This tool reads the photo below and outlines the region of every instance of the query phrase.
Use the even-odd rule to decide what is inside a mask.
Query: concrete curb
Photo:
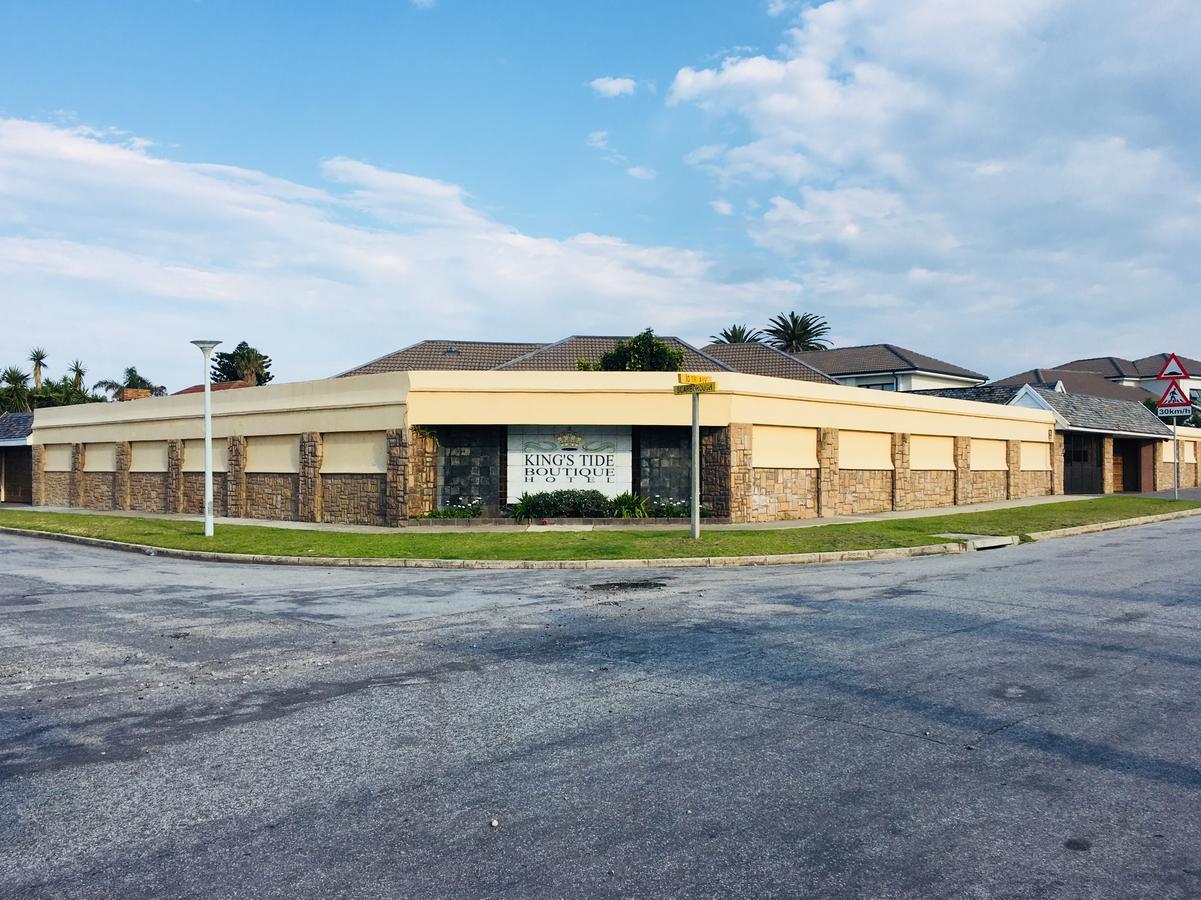
[[[1122,528],[1199,516],[1201,512],[1201,508],[1135,518],[1038,532],[1029,533],[1027,537],[1034,541],[1048,540],[1102,532]]]
[[[0,533],[42,538],[86,546],[185,560],[228,563],[355,568],[469,569],[547,569],[551,570],[590,569],[736,567],[779,565],[800,565],[958,554],[969,548],[961,541],[906,548],[894,548],[751,556],[592,560],[475,560],[399,558],[321,557],[295,557],[198,551],[164,548],[6,526],[0,526]]]

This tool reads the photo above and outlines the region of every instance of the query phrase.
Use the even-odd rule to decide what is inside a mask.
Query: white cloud
[[[599,130],[589,133],[586,143],[593,148],[604,150],[608,148],[608,132],[604,130]]]
[[[562,238],[528,235],[479,210],[463,187],[338,157],[321,163],[322,184],[306,185],[227,165],[186,163],[151,153],[145,141],[20,120],[0,119],[0,319],[0,360],[20,361],[33,343],[48,346],[53,370],[79,355],[98,379],[132,365],[174,388],[196,381],[196,366],[188,340],[203,333],[234,341],[248,339],[272,355],[281,379],[321,377],[427,336],[551,340],[573,332],[619,333],[651,325],[663,333],[704,336],[762,303],[778,309],[795,304],[797,284],[782,278],[728,279],[709,255],[684,248],[633,244],[620,238],[586,233]]]
[[[702,108],[738,139],[697,147],[685,161],[711,176],[721,193],[772,199],[747,226],[751,239],[777,255],[807,290],[807,307],[828,315],[848,340],[897,340],[1001,374],[1088,354],[1141,354],[1166,349],[1150,309],[1194,304],[1201,256],[1185,248],[1201,242],[1201,126],[1182,111],[1196,108],[1201,58],[1188,49],[1201,43],[1201,15],[1193,3],[1142,4],[1131,0],[1018,0],[997,4],[915,0],[831,0],[801,7],[778,52],[733,54],[710,66],[680,68],[667,102]],[[769,13],[788,14],[792,3],[771,2]],[[1091,20],[1118,23],[1112,28],[1080,27]]]
[[[419,9],[426,9],[433,8],[436,4],[438,0],[409,0],[412,6]]]
[[[637,87],[637,82],[633,79],[626,77],[610,77],[606,76],[596,78],[589,82],[590,86],[599,97],[614,98],[625,95],[633,95]]]
[[[657,178],[657,172],[653,169],[649,167],[640,165],[637,165],[626,168],[626,173],[632,177],[641,180],[651,180]]]
[[[717,214],[724,216],[731,216],[734,210],[732,205],[729,201],[722,199],[710,200],[710,206]]]

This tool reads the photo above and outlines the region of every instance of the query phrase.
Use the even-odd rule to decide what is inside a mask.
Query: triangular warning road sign
[[[1160,380],[1170,380],[1190,377],[1188,373],[1174,353],[1169,355],[1161,371],[1157,377]]]
[[[1169,384],[1159,401],[1159,406],[1164,407],[1191,406],[1192,402],[1189,397],[1181,387],[1178,381],[1172,380]]]

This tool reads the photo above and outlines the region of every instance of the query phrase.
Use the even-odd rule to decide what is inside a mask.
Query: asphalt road
[[[1194,519],[955,557],[802,568],[585,572],[336,571],[189,563],[0,535],[0,897],[414,897],[615,896],[1194,897],[1201,894],[1201,520]]]

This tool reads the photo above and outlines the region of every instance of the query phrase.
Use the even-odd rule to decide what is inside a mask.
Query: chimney
[[[117,392],[116,399],[119,401],[126,401],[144,398],[152,396],[150,390],[138,388],[123,387]]]

